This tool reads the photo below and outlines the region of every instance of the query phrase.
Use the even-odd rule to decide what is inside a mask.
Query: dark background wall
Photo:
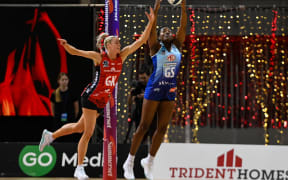
[[[39,11],[46,11],[48,15],[63,38],[73,45],[79,48],[88,50],[93,49],[93,39],[91,40],[93,36],[93,10],[86,7],[57,8],[42,7]],[[0,44],[1,50],[0,54],[1,62],[0,81],[2,81],[5,73],[5,68],[6,60],[10,52],[14,49],[20,49],[29,36],[31,26],[26,24],[26,21],[31,20],[34,15],[34,7],[0,7],[1,26],[0,35],[1,40]],[[55,38],[53,38],[52,32],[48,29],[46,25],[40,24],[36,33],[39,34],[40,45],[43,51],[44,59],[48,74],[53,88],[57,88],[57,83],[56,79],[60,69],[59,55],[55,45]],[[71,81],[71,85],[76,92],[79,93],[87,83],[91,81],[92,62],[81,57],[71,56],[67,53],[68,71]]]
[[[269,7],[274,6],[283,7],[287,7],[287,1],[285,0],[273,0],[275,1],[267,0],[208,0],[200,1],[190,0],[186,0],[187,5],[197,6],[210,7],[217,7],[222,6],[220,7],[226,6],[226,7],[238,5],[254,6],[257,7],[257,6],[262,7],[264,6]],[[0,4],[1,3],[16,4],[20,3],[29,4],[39,3],[48,4],[75,4],[104,4],[106,0],[1,0]],[[154,3],[154,0],[132,0],[134,1],[128,0],[121,0],[120,5],[123,4],[151,4],[151,7]],[[164,4],[168,5],[167,1],[163,0],[163,4]]]
[[[93,9],[86,7],[68,7],[64,8],[56,7],[41,7],[39,11],[46,11],[48,15],[60,34],[62,38],[66,39],[72,45],[80,49],[89,50],[93,50]],[[7,57],[12,50],[17,49],[17,54],[21,54],[22,49],[30,34],[31,25],[26,23],[29,20],[33,19],[35,7],[0,7],[0,17],[1,21],[0,36],[0,45],[1,49],[0,54],[0,82],[4,80],[7,64]],[[0,116],[0,141],[38,141],[39,136],[44,128],[51,129],[53,118],[49,116],[47,117],[37,117],[33,116],[27,117],[14,117]],[[38,35],[47,73],[53,89],[57,88],[57,76],[60,71],[60,66],[59,55],[56,44],[56,39],[45,23],[40,23],[35,33]],[[89,60],[76,56],[72,56],[67,53],[67,60],[68,74],[70,78],[70,88],[75,96],[79,98],[81,93],[86,85],[92,80],[93,63]],[[16,132],[14,128],[20,129]]]

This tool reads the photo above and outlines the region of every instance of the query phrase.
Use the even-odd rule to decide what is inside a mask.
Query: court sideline
[[[76,180],[76,178],[72,178],[60,177],[0,177],[0,180]],[[97,178],[89,178],[89,180],[101,180],[103,179]],[[124,179],[116,179],[119,180],[126,180]],[[144,179],[137,179],[140,180],[146,180]]]

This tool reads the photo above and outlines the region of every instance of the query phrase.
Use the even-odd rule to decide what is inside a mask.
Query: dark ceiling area
[[[280,7],[287,8],[288,6],[288,1],[286,0],[272,0],[274,1],[268,0],[215,0],[205,0],[201,1],[191,0],[186,0],[187,5],[195,6],[200,7],[219,7],[219,6],[223,7],[227,6],[227,7],[243,5],[257,8],[258,7]],[[0,5],[7,4],[5,5],[26,4],[89,4],[104,4],[106,0],[0,0]],[[151,7],[154,3],[154,0],[121,0],[120,5],[134,4],[143,5],[151,4]],[[163,0],[163,2],[161,3],[168,5],[167,0]]]

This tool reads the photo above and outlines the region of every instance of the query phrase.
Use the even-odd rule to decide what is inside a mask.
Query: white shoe
[[[84,167],[82,166],[77,166],[76,170],[75,168],[74,177],[77,178],[79,180],[88,180],[89,178],[85,172]]]
[[[52,134],[52,133],[45,129],[44,128],[42,135],[41,140],[39,144],[39,151],[42,152],[44,148],[48,145],[53,141]]]
[[[144,170],[144,174],[146,178],[146,179],[151,180],[153,180],[153,163],[149,163],[147,158],[145,158],[141,160],[141,165]]]
[[[133,171],[134,165],[133,161],[132,163],[127,161],[127,159],[123,165],[124,174],[124,178],[128,180],[135,180],[134,172]]]

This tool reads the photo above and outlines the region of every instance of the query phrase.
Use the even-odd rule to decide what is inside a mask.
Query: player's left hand
[[[145,13],[149,21],[153,22],[155,20],[155,16],[154,11],[150,6],[150,11],[149,15],[146,11]]]

